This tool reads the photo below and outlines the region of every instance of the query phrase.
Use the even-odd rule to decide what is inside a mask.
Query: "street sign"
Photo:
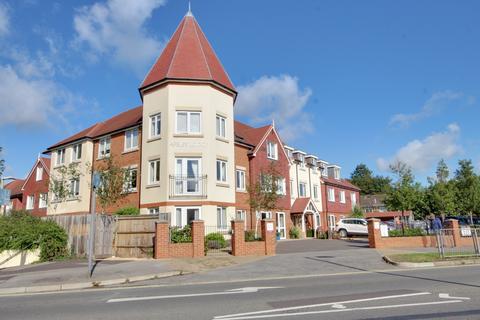
[[[0,205],[8,205],[10,202],[10,197],[11,193],[10,190],[6,189],[0,189]]]

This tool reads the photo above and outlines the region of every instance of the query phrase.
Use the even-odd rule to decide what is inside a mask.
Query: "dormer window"
[[[303,154],[298,154],[298,158],[300,165],[301,168],[304,168],[305,166],[305,158]]]

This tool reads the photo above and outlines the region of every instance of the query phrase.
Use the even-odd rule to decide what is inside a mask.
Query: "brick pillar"
[[[446,227],[452,229],[453,238],[454,246],[458,247],[459,245],[460,247],[460,241],[461,237],[460,230],[458,222],[458,220],[454,219],[448,219],[446,222]]]
[[[162,221],[156,223],[155,237],[154,250],[154,258],[156,259],[169,258],[169,226],[168,222]]]
[[[261,223],[262,239],[265,243],[265,255],[275,255],[276,251],[276,231],[275,224],[273,220],[262,220]],[[270,226],[272,230],[268,230],[268,226]]]
[[[370,218],[372,219],[368,219],[368,233],[369,247],[372,248],[380,248],[381,246],[381,241],[380,224],[380,220],[375,218]]]
[[[232,255],[235,256],[245,256],[246,252],[245,247],[245,240],[244,221],[240,220],[232,220],[231,222],[232,236],[231,242],[232,250]]]
[[[204,221],[200,220],[196,220],[191,222],[192,230],[193,254],[193,257],[201,257],[205,256],[205,232]]]

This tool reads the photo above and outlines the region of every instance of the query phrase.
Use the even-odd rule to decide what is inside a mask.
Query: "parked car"
[[[335,230],[341,237],[345,237],[353,235],[368,235],[368,231],[367,222],[365,219],[353,218],[345,218],[339,220],[336,225]]]

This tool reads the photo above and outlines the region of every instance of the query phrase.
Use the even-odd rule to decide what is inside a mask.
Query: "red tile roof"
[[[344,179],[336,180],[338,179],[322,177],[322,179],[325,183],[326,184],[334,185],[336,186],[355,190],[360,191],[361,189],[354,185],[350,182],[348,180]]]
[[[22,179],[17,179],[19,180],[15,180],[9,183],[4,186],[5,189],[10,190],[11,194],[11,197],[16,195],[20,195],[22,194],[22,190],[21,190],[24,183],[24,180]]]
[[[140,90],[166,79],[212,81],[227,89],[236,93],[234,86],[196,20],[192,15],[187,14],[182,20],[174,34],[140,86]]]
[[[143,106],[138,106],[138,107],[131,109],[114,116],[111,118],[102,122],[97,123],[88,128],[81,131],[55,144],[47,149],[48,150],[86,138],[94,139],[113,132],[131,127],[139,124],[142,122],[143,110]]]
[[[234,121],[234,125],[235,139],[236,142],[244,143],[248,144],[252,146],[257,146],[265,135],[268,130],[270,129],[271,125],[263,126],[264,127],[255,128],[245,124],[238,121]]]
[[[291,213],[303,213],[305,210],[311,199],[309,198],[297,198],[294,202],[291,209]]]

